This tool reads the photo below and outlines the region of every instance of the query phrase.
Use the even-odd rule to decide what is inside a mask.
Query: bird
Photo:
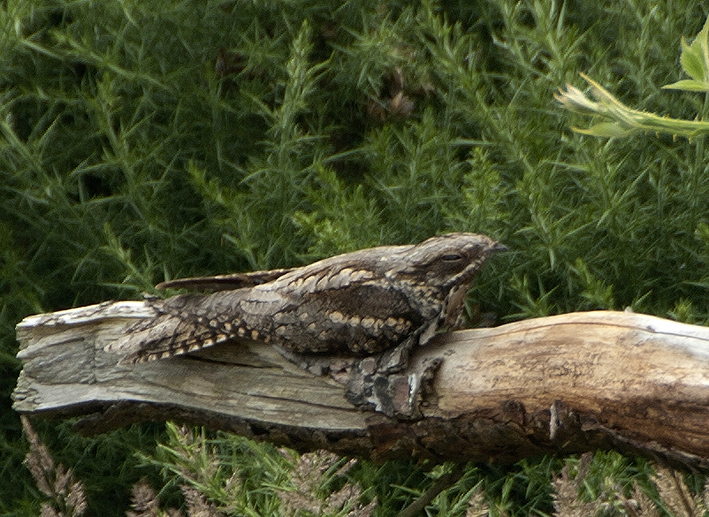
[[[406,341],[425,345],[438,331],[453,328],[461,316],[465,297],[474,278],[488,258],[507,247],[484,235],[471,233],[451,233],[433,237],[416,244],[373,247],[331,257],[300,267],[205,277],[184,278],[158,284],[158,289],[181,288],[212,292],[181,294],[168,298],[148,301],[155,315],[135,323],[118,343],[108,347],[109,351],[130,349],[121,363],[133,364],[180,355],[241,338],[272,344],[289,353],[306,355],[337,354],[360,357],[378,354],[396,347]]]

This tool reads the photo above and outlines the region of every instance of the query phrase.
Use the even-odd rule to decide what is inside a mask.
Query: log
[[[639,314],[606,311],[566,314],[491,327],[438,335],[432,342],[413,351],[406,378],[423,380],[416,415],[393,417],[348,403],[343,385],[332,378],[314,375],[281,356],[272,346],[250,341],[228,343],[185,356],[128,366],[119,364],[121,356],[104,351],[138,318],[150,317],[152,311],[142,302],[115,302],[28,317],[16,326],[23,368],[13,395],[15,410],[24,414],[63,418],[82,416],[76,427],[85,434],[99,433],[144,420],[173,420],[230,431],[304,451],[321,449],[380,460],[414,457],[436,460],[513,462],[532,455],[577,453],[613,448],[699,469],[709,467],[709,329]]]

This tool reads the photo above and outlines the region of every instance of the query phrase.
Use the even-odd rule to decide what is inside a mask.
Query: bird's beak
[[[495,242],[489,249],[490,251],[495,253],[508,251],[508,248],[504,245],[498,242]]]

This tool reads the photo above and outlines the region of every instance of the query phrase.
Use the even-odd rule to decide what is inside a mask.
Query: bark
[[[122,357],[105,351],[135,319],[150,316],[150,310],[141,302],[118,302],[29,317],[16,327],[24,367],[13,395],[15,409],[21,413],[63,418],[81,416],[77,427],[86,434],[104,432],[133,422],[169,419],[226,430],[302,450],[322,449],[381,460],[411,456],[439,460],[508,462],[543,454],[563,454],[613,448],[701,468],[709,466],[709,328],[687,325],[645,315],[615,312],[575,313],[441,335],[413,352],[405,380],[422,384],[414,416],[393,418],[374,410],[354,406],[345,398],[345,386],[329,377],[313,375],[288,361],[269,345],[246,341],[225,344],[187,356],[129,366],[118,364]],[[410,396],[407,385],[392,397]]]

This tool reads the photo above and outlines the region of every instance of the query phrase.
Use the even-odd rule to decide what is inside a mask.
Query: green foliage
[[[587,129],[573,128],[577,132],[593,136],[613,138],[629,136],[639,132],[667,133],[671,135],[692,138],[705,135],[709,130],[709,122],[702,120],[685,120],[666,117],[643,111],[634,110],[626,106],[600,85],[582,73],[581,75],[591,86],[591,94],[597,101],[587,99],[580,90],[569,85],[554,96],[567,109],[581,113],[599,116],[606,120]],[[690,46],[682,38],[682,51],[680,59],[682,70],[693,78],[681,80],[664,86],[661,88],[690,92],[709,92],[709,17],[703,27]],[[707,103],[706,99],[701,115],[706,118]]]
[[[356,462],[323,451],[302,455],[265,444],[256,444],[244,438],[218,433],[209,438],[204,430],[193,430],[167,423],[168,442],[160,445],[154,457],[143,457],[144,462],[161,468],[168,487],[175,485],[194,488],[207,499],[216,503],[218,510],[228,515],[278,515],[280,511],[288,515],[305,515],[307,511],[333,516],[346,515],[355,508],[362,509],[359,499],[361,490],[349,473]]]
[[[709,91],[709,18],[708,18],[699,34],[695,38],[692,44],[688,45],[683,37],[682,42],[682,50],[680,61],[683,71],[693,78],[690,80],[682,80],[663,87],[667,89],[673,89],[687,91],[705,92]]]
[[[20,366],[15,357],[14,325],[25,315],[114,299],[135,298],[165,278],[297,265],[331,254],[377,244],[412,242],[446,231],[487,232],[513,250],[491,261],[470,297],[470,304],[507,320],[598,308],[625,308],[702,324],[708,322],[709,162],[701,136],[691,141],[638,132],[633,138],[601,140],[567,130],[583,116],[570,114],[553,101],[552,93],[585,71],[625,106],[684,119],[706,118],[706,101],[694,92],[662,90],[661,85],[681,81],[676,59],[694,82],[706,83],[706,7],[688,0],[556,1],[529,0],[340,2],[323,1],[7,0],[0,5],[0,353],[2,403],[0,414],[0,475],[19,481],[0,486],[0,513],[37,513],[41,497],[21,464],[25,442],[9,399]],[[40,433],[56,457],[85,482],[90,511],[105,516],[124,512],[131,483],[144,474],[155,483],[160,467],[171,473],[162,449],[139,470],[131,449],[151,458],[156,430],[148,425],[85,441],[63,424],[42,426]],[[552,510],[549,480],[560,464],[544,460],[503,468],[472,469],[430,506],[430,513],[464,514],[464,499],[481,494],[495,515],[549,514]],[[437,476],[407,463],[375,467],[361,462],[344,476],[357,476],[368,503],[375,494],[382,512],[399,510]],[[271,449],[239,441],[240,458],[258,459],[247,472],[260,508],[271,509],[277,498],[266,490],[286,461]],[[625,467],[608,474],[622,484],[644,465],[626,460]],[[220,436],[212,446],[236,451],[231,438]],[[598,456],[601,466],[623,459],[617,456]],[[227,472],[236,453],[221,454]],[[219,486],[211,486],[211,496],[220,499]],[[107,506],[118,492],[123,503]],[[689,45],[681,36],[699,34]]]

